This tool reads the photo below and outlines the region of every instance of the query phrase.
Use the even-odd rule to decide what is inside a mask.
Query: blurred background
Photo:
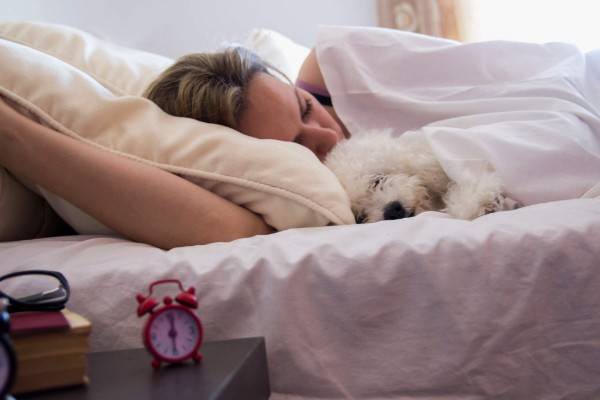
[[[600,2],[585,0],[407,0],[379,0],[377,4],[380,25],[451,38],[462,41],[505,40],[527,41],[540,43],[556,41],[573,43],[585,51],[600,48],[600,24],[596,21],[600,8]]]
[[[0,21],[44,21],[64,24],[79,28],[116,43],[154,52],[173,58],[185,53],[211,49],[225,42],[243,42],[251,29],[264,28],[276,31],[305,46],[312,46],[315,40],[315,27],[320,24],[378,26],[407,30],[464,41],[500,39],[540,42],[561,41],[575,43],[584,51],[600,47],[600,25],[597,21],[600,2],[589,0],[325,0],[168,0],[30,0],[22,1],[0,0]]]

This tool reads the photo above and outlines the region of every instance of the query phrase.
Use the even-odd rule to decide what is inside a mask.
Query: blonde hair
[[[220,52],[189,54],[180,58],[152,82],[143,95],[155,103],[166,112],[175,116],[192,118],[205,122],[223,125],[236,129],[239,116],[247,104],[246,90],[249,83],[258,73],[270,73],[269,68],[279,72],[251,51],[242,47],[232,47]]]

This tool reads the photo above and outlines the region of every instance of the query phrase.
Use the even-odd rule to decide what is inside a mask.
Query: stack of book
[[[86,355],[89,349],[89,337],[91,330],[91,325],[89,321],[80,315],[68,310],[44,312],[22,312],[11,314],[11,336],[15,350],[17,362],[17,375],[15,384],[11,392],[17,394],[77,385],[87,384],[87,362]]]

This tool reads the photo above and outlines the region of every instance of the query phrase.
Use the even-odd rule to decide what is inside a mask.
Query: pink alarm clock
[[[195,290],[192,286],[185,292],[180,281],[175,279],[164,279],[152,283],[149,288],[149,293],[146,298],[139,293],[136,297],[139,304],[137,311],[139,317],[150,312],[150,317],[145,323],[143,331],[143,341],[146,348],[154,357],[152,364],[154,368],[159,368],[162,362],[173,363],[179,363],[191,358],[197,363],[203,358],[199,351],[203,336],[203,328],[200,319],[192,310],[197,308],[197,299],[195,295]],[[151,297],[154,286],[165,283],[177,283],[181,291],[175,298],[176,305],[170,296],[165,296],[163,300],[164,306],[157,307],[160,303],[156,298]]]

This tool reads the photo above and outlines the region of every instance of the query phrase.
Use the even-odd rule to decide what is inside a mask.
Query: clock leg
[[[161,362],[159,359],[155,358],[152,362],[152,366],[156,369],[160,368]]]
[[[198,352],[196,352],[193,356],[194,361],[197,363],[201,361],[202,359],[202,355]]]

